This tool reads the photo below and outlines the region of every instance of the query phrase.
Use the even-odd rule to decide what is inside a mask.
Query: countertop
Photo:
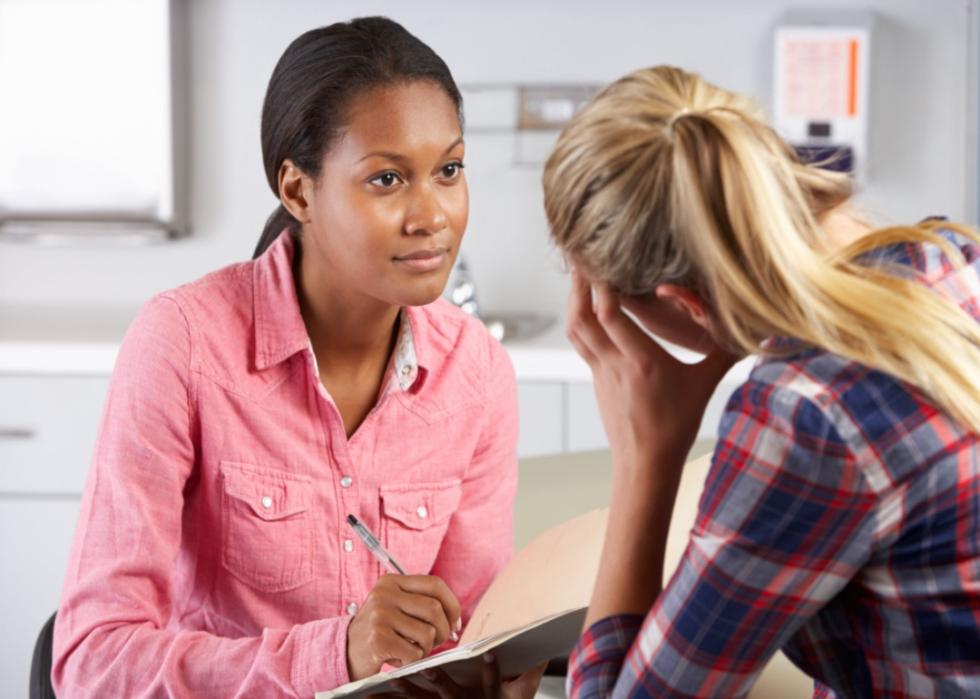
[[[119,344],[136,312],[136,308],[71,308],[0,306],[0,374],[111,375]],[[527,339],[504,341],[520,382],[590,382],[592,376],[587,365],[575,352],[564,335],[563,323],[559,320],[537,335]],[[751,367],[751,360],[746,360],[734,366],[724,381],[743,381]],[[695,361],[699,355],[677,347],[668,346],[669,351],[683,361]]]
[[[137,309],[111,308],[107,309],[0,306],[0,373],[17,374],[110,375],[121,340]]]

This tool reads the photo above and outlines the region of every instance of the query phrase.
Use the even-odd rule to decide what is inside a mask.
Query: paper
[[[429,686],[421,676],[415,677],[421,670],[438,666],[463,685],[477,684],[482,670],[482,653],[493,649],[503,677],[514,676],[550,659],[567,655],[580,635],[598,568],[606,526],[608,510],[596,510],[558,525],[542,533],[521,550],[498,575],[482,597],[461,637],[458,647],[402,667],[316,694],[316,699],[353,698],[388,691],[390,680],[413,675],[413,682]]]
[[[595,510],[555,526],[540,534],[523,548],[498,575],[483,595],[460,639],[460,644],[522,626],[530,622],[567,610],[588,606],[597,573],[605,533],[608,509]]]

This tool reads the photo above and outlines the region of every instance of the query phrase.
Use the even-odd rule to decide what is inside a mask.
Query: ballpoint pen
[[[373,534],[352,514],[347,514],[347,521],[348,523],[362,540],[370,551],[381,563],[388,571],[399,574],[405,575],[405,571],[401,567]],[[453,630],[450,635],[451,640],[458,641],[459,637],[457,631]]]
[[[368,548],[371,553],[381,562],[383,566],[391,572],[405,575],[405,572],[386,549],[381,544],[375,536],[353,515],[349,514],[347,517],[348,524],[352,527]]]

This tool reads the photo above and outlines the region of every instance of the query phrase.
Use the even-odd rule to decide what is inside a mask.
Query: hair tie
[[[688,106],[684,106],[679,110],[674,113],[668,120],[666,125],[666,129],[668,134],[672,134],[672,130],[674,125],[677,120],[684,116],[689,114],[691,111]]]

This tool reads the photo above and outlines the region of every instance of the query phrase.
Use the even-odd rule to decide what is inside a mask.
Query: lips
[[[396,257],[395,259],[400,261],[417,260],[425,260],[443,256],[446,254],[447,250],[444,248],[436,248],[434,249],[429,249],[416,251],[408,254]]]
[[[412,272],[429,272],[434,271],[442,267],[448,258],[448,250],[445,248],[435,248],[414,251],[410,253],[393,258],[396,264]]]

